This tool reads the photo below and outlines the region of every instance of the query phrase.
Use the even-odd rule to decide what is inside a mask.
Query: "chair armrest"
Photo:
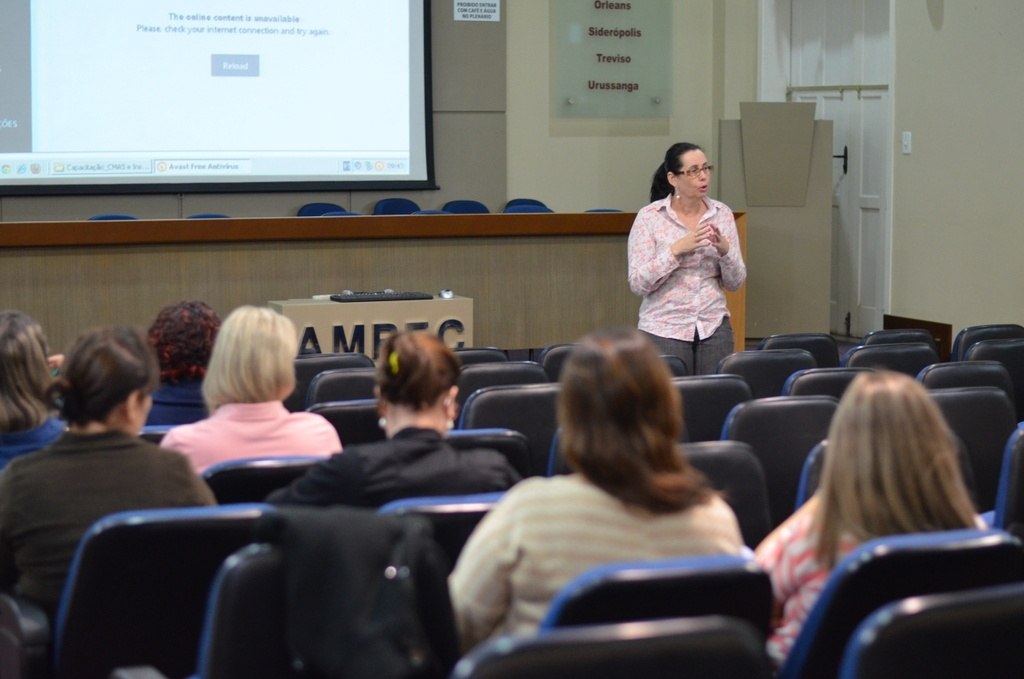
[[[51,675],[50,659],[51,629],[48,617],[39,605],[23,597],[6,593],[0,593],[0,675],[5,679],[44,679]]]
[[[109,678],[110,679],[168,679],[160,671],[151,666],[135,666],[114,669]]]

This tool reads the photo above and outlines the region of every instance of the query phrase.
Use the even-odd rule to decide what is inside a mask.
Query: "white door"
[[[891,182],[892,112],[890,93],[890,0],[791,0],[787,7],[785,2],[762,2],[762,10],[773,14],[763,17],[779,44],[788,45],[788,54],[774,61],[788,64],[789,100],[816,102],[816,118],[833,120],[833,155],[841,157],[846,149],[847,170],[844,175],[842,158],[833,159],[833,244],[830,330],[837,334],[859,336],[872,329],[881,328],[890,293],[890,257],[891,229],[889,203]],[[771,67],[762,56],[762,75]],[[762,98],[773,98],[775,94],[762,90]]]

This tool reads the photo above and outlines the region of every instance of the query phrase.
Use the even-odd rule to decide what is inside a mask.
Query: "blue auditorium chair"
[[[345,208],[335,203],[323,202],[311,202],[301,206],[297,212],[297,216],[319,216],[329,212],[346,212]]]
[[[414,201],[410,199],[397,197],[379,199],[375,204],[373,210],[373,215],[401,215],[412,214],[420,210],[420,206]]]
[[[777,679],[812,679],[837,676],[844,649],[858,625],[874,611],[883,605],[906,597],[976,588],[1019,581],[1024,563],[1024,554],[1019,540],[1002,531],[965,529],[891,536],[868,541],[852,551],[836,565],[802,626],[786,659],[778,670]]]
[[[717,366],[716,374],[734,374],[743,377],[750,386],[753,398],[762,398],[781,395],[783,387],[788,377],[796,371],[817,367],[814,357],[809,351],[799,348],[788,348],[784,349],[765,349],[735,352],[724,357]]]
[[[479,522],[502,496],[504,492],[493,492],[450,496],[430,496],[405,498],[391,501],[380,507],[377,511],[384,515],[411,516],[419,516],[429,520],[433,529],[433,536],[447,556],[450,567],[453,568],[466,542]]]
[[[1024,583],[1017,583],[905,598],[879,608],[858,626],[845,649],[838,679],[959,679],[967,677],[984,677],[988,679],[1017,679],[1024,665]]]
[[[608,563],[591,568],[573,578],[556,595],[540,625],[541,631],[559,627],[614,623],[668,618],[724,615],[747,620],[765,639],[770,631],[773,597],[769,576],[748,557],[725,555],[700,555],[631,562]]]
[[[136,220],[139,218],[133,215],[120,213],[103,213],[95,215],[88,218],[89,221],[111,221],[132,220]]]
[[[451,675],[451,679],[562,679],[569,677],[585,677],[589,679],[676,679],[683,677],[690,679],[771,679],[771,670],[758,633],[743,621],[722,616],[696,617],[554,629],[537,635],[500,636],[480,644],[460,660]]]
[[[441,208],[447,212],[461,214],[486,214],[490,212],[486,205],[479,201],[467,199],[460,199],[446,202]]]
[[[232,553],[251,542],[255,524],[261,517],[277,511],[267,504],[234,505],[230,506],[142,510],[117,513],[99,520],[83,536],[75,553],[55,620],[49,626],[42,612],[25,599],[0,593],[0,655],[4,679],[47,677],[54,679],[94,679],[108,676],[117,667],[149,665],[170,677],[184,677],[195,670],[208,592],[221,563]]]
[[[989,324],[969,326],[961,329],[954,338],[951,354],[951,361],[964,360],[967,352],[971,346],[979,341],[995,339],[1011,339],[1024,338],[1024,326],[1014,323],[1005,323],[1001,324]]]
[[[358,353],[342,353],[328,353],[306,354],[297,356],[294,362],[296,377],[296,388],[284,401],[286,408],[291,412],[297,412],[306,408],[306,401],[310,383],[316,375],[326,370],[345,368],[371,368],[375,365],[372,360],[364,354]]]
[[[734,407],[728,416],[722,430],[722,439],[745,442],[750,446],[763,467],[767,486],[772,528],[778,526],[792,513],[805,459],[815,445],[827,437],[831,419],[838,405],[837,399],[829,396],[778,396],[747,401]]]

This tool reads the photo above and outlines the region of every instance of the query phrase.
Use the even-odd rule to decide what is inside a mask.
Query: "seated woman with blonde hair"
[[[50,386],[49,395],[60,404],[60,412],[69,428],[52,446],[14,459],[0,476],[0,587],[14,586],[17,592],[39,603],[52,616],[55,611],[80,537],[96,520],[115,512],[139,509],[214,504],[213,495],[180,453],[162,449],[137,437],[151,405],[151,394],[158,381],[157,361],[143,334],[126,326],[94,329],[83,334],[70,349],[59,379]]]
[[[172,428],[163,438],[161,446],[178,450],[190,458],[196,471],[200,473],[213,464],[224,461],[243,458],[296,455],[328,455],[341,449],[341,443],[334,427],[321,415],[305,412],[289,413],[282,402],[295,388],[294,360],[298,350],[298,337],[293,322],[269,308],[242,306],[227,316],[218,332],[201,390],[211,416],[197,422]]]
[[[54,409],[47,397],[47,390],[52,382],[51,370],[53,366],[48,358],[48,345],[41,327],[34,319],[18,311],[0,311],[0,470],[14,457],[45,447],[57,439],[65,429],[65,423],[54,415]]]
[[[568,581],[590,567],[612,562],[712,554],[740,554],[743,545],[735,514],[682,455],[677,443],[682,425],[682,409],[667,368],[650,341],[633,328],[593,333],[584,338],[566,361],[558,407],[561,451],[575,474],[547,478],[529,478],[512,487],[478,525],[461,554],[448,583],[464,650],[493,635],[534,631],[557,593]]]
[[[835,564],[862,542],[882,536],[983,526],[973,507],[962,478],[953,437],[936,405],[921,385],[907,375],[880,370],[858,376],[847,389],[832,420],[819,487],[816,494],[766,538],[756,550],[756,561],[770,574],[776,605],[776,622],[767,649],[775,663],[782,664]]]

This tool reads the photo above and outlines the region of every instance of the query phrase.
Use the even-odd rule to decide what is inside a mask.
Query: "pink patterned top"
[[[640,209],[632,226],[628,241],[628,279],[631,291],[643,297],[639,314],[639,329],[664,338],[693,341],[696,333],[702,338],[709,338],[729,314],[723,290],[736,290],[745,282],[746,274],[733,213],[724,203],[706,197],[707,210],[699,223],[711,223],[729,243],[729,251],[723,258],[715,247],[709,245],[677,257],[671,254],[670,245],[686,234],[687,230],[670,207],[670,196]]]
[[[816,558],[817,536],[811,529],[818,500],[814,498],[805,504],[770,534],[758,547],[755,553],[756,563],[769,573],[776,605],[781,613],[781,619],[776,621],[767,645],[768,654],[778,667],[785,660],[808,615],[818,598],[831,572]],[[860,544],[850,535],[841,535],[839,543],[837,562]]]

